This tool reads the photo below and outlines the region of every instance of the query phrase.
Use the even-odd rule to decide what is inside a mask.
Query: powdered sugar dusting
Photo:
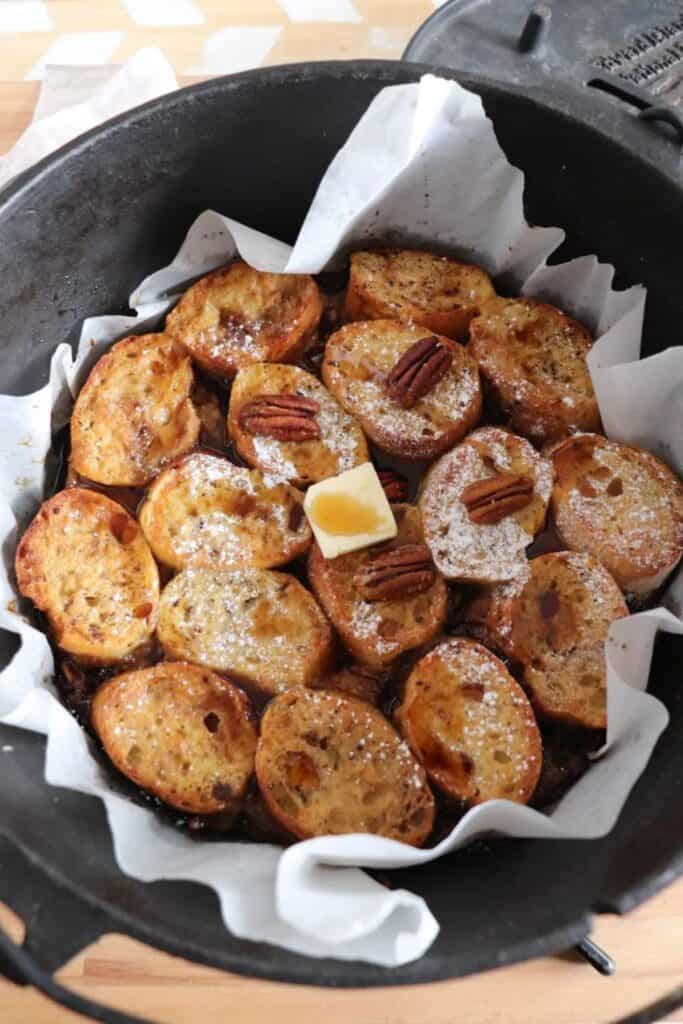
[[[485,428],[476,432],[454,450],[441,458],[429,475],[420,504],[423,515],[425,538],[437,567],[447,578],[488,582],[506,581],[519,574],[526,563],[525,550],[534,537],[534,529],[541,529],[552,486],[552,467],[523,438],[512,438],[507,432],[494,428]],[[522,461],[525,473],[534,480],[534,500],[541,505],[541,514],[531,513],[532,524],[527,523],[529,516],[509,515],[495,524],[478,524],[473,522],[461,498],[462,491],[472,483],[492,477],[498,471],[509,471],[513,466],[512,452],[518,465]]]

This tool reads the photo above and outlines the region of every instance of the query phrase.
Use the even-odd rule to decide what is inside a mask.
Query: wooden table
[[[118,935],[105,936],[70,962],[59,974],[60,981],[88,997],[165,1024],[185,1024],[197,1020],[204,1024],[262,1024],[276,1017],[281,1024],[295,1024],[323,1010],[326,1024],[452,1024],[604,1024],[664,995],[683,980],[683,879],[624,919],[606,916],[597,919],[593,937],[611,953],[619,968],[613,978],[603,978],[572,954],[545,958],[458,981],[401,989],[330,991],[251,980],[182,961]],[[52,1005],[39,994],[0,981],[0,1021],[4,1024],[52,1024],[83,1019]],[[29,121],[39,90],[36,82],[0,82],[0,153],[6,152]],[[0,917],[18,941],[21,936],[21,924],[0,904]],[[667,1019],[683,1022],[683,1009]],[[396,4],[404,15],[408,2]],[[591,856],[589,843],[584,856]]]

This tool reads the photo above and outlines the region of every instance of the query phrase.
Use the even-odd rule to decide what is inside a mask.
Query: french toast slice
[[[150,640],[156,627],[159,599],[159,573],[150,549],[136,521],[123,507],[97,491],[81,487],[72,487],[56,494],[42,505],[20,541],[16,552],[15,569],[20,592],[45,614],[56,645],[81,662],[106,665],[125,659]]]
[[[299,358],[313,340],[323,309],[323,299],[313,278],[306,275],[278,274],[259,271],[243,262],[236,261],[203,277],[188,289],[167,317],[166,331],[181,342],[199,365],[219,376],[230,379],[243,367],[264,361],[292,362]]]
[[[120,486],[138,486],[147,484],[163,467],[195,446],[200,434],[200,419],[190,397],[194,382],[191,360],[180,344],[162,333],[127,337],[116,343],[95,365],[76,400],[71,419],[71,462],[78,475],[101,484]]]
[[[256,756],[256,772],[260,790],[272,814],[288,831],[301,838],[352,833],[376,833],[419,847],[427,839],[434,821],[434,800],[421,765],[382,714],[366,702],[339,693],[298,688],[273,699],[263,716]]]
[[[154,666],[112,677],[98,688],[92,703],[91,721],[107,755],[123,775],[170,806],[192,814],[210,814],[237,809],[253,773],[257,736],[256,720],[247,696],[239,687],[212,672],[188,663],[163,661]]]

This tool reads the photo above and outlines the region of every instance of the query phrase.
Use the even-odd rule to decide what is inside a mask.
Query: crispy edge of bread
[[[245,793],[253,771],[258,732],[248,696],[229,680],[206,669],[185,662],[160,662],[154,666],[112,677],[99,687],[92,702],[91,722],[108,757],[120,772],[134,783],[172,807],[194,814],[211,814],[232,809]],[[197,757],[202,758],[202,739],[216,747],[214,760],[220,762],[225,758],[229,779],[211,783],[210,796],[205,791],[208,782],[201,784],[197,778]],[[178,723],[178,705],[174,702],[172,722],[158,721],[163,714],[148,692],[161,680],[168,679],[183,704],[188,703],[188,714]],[[201,741],[188,749],[188,738],[199,730],[205,730],[214,740],[209,740],[200,732]],[[160,746],[172,768],[159,777]],[[151,756],[145,748],[142,734],[155,739]],[[120,749],[124,738],[133,741],[127,751]],[[236,753],[243,764],[234,765]],[[226,717],[230,720],[228,726],[221,719]],[[147,730],[140,718],[147,719]],[[195,791],[194,798],[188,791],[189,787]],[[189,762],[189,773],[184,767]],[[168,745],[164,751],[164,739]]]

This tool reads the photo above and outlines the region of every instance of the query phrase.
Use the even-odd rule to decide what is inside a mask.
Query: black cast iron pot
[[[393,882],[422,894],[441,924],[441,935],[422,959],[396,970],[329,959],[307,959],[276,947],[239,940],[223,929],[214,893],[193,883],[141,883],[123,876],[115,865],[102,803],[84,795],[48,787],[43,778],[44,740],[33,734],[0,727],[0,742],[15,749],[2,757],[0,796],[0,896],[27,921],[27,939],[18,955],[6,945],[7,973],[35,979],[36,964],[50,973],[105,930],[122,932],[178,955],[241,973],[278,980],[334,986],[395,985],[444,979],[568,948],[589,932],[593,911],[626,912],[683,873],[683,691],[680,682],[680,645],[665,635],[657,643],[649,688],[669,706],[671,721],[610,836],[595,842],[502,841],[456,853],[423,867],[393,873]],[[59,342],[76,337],[83,317],[123,311],[132,286],[173,256],[193,218],[211,207],[292,243],[324,170],[376,93],[384,86],[416,80],[428,67],[395,63],[356,61],[271,68],[210,81],[160,99],[103,125],[47,159],[12,184],[0,197],[0,390],[21,394],[46,382],[49,356]],[[527,172],[527,213],[532,222],[564,226],[569,237],[557,258],[593,252],[616,265],[618,287],[642,281],[649,289],[645,334],[645,355],[676,343],[683,315],[679,249],[683,231],[683,193],[676,182],[633,148],[633,138],[609,138],[573,112],[571,99],[556,88],[550,97],[537,87],[502,87],[486,79],[466,76],[462,84],[480,93],[508,157]]]

